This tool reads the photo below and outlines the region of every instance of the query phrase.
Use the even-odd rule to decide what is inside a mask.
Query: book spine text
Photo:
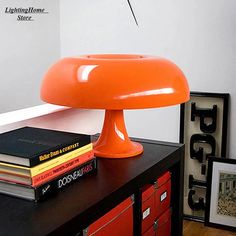
[[[40,186],[35,188],[35,201],[39,201],[44,199],[51,195],[56,193],[61,189],[71,184],[76,181],[77,181],[82,177],[96,170],[96,158],[95,158],[87,163],[86,163],[79,167],[72,170],[64,175],[57,178],[51,181]]]
[[[62,155],[74,150],[78,148],[86,145],[90,143],[91,143],[90,136],[88,135],[82,139],[74,142],[75,143],[68,144],[58,147],[50,149],[49,151],[36,156],[30,159],[30,167],[31,167],[35,166],[44,162]]]
[[[43,172],[33,177],[32,178],[32,186],[35,187],[40,185],[48,181],[73,169],[86,162],[87,162],[93,158],[94,158],[94,154],[93,150],[91,150],[89,151],[84,153],[68,161]]]

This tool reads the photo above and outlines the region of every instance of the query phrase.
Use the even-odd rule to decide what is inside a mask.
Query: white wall
[[[0,5],[0,113],[37,105],[42,103],[39,97],[39,93],[40,83],[45,72],[52,63],[60,57],[59,12],[59,1],[55,0],[39,0],[35,1],[31,0],[1,0]],[[32,14],[34,21],[17,21],[18,15],[24,15],[22,14],[5,14],[6,7],[11,8],[26,8],[31,7],[40,8],[44,8],[49,14]]]
[[[139,27],[136,26],[126,0],[106,0],[94,1],[70,0],[70,4],[65,0],[60,0],[61,56],[66,56],[93,53],[139,53],[155,55],[165,57],[175,62],[184,72],[189,82],[192,91],[216,92],[227,92],[231,94],[231,111],[230,120],[234,121],[236,117],[236,93],[234,80],[236,76],[236,16],[235,12],[236,6],[236,0],[184,0],[180,1],[168,0],[148,0],[131,1],[139,23]],[[171,141],[178,141],[179,129],[179,106],[168,108],[137,111],[126,111],[126,122],[129,135]],[[231,122],[229,127],[230,131],[230,145],[236,141],[236,122]],[[236,146],[232,145],[229,152],[233,158],[236,153]]]
[[[14,129],[26,126],[30,126],[65,131],[90,134],[94,134],[101,130],[103,117],[101,113],[96,110],[84,110],[68,108],[63,107],[49,104],[41,105],[0,114],[0,133],[6,132]],[[84,122],[87,120],[88,122]]]
[[[59,57],[59,22],[61,33],[61,57],[89,53],[139,53],[156,55],[169,58],[181,67],[188,79],[192,91],[227,92],[231,93],[230,136],[230,144],[236,142],[236,125],[233,121],[236,117],[236,91],[234,87],[234,77],[236,73],[236,26],[236,15],[234,11],[236,4],[235,0],[212,0],[204,1],[184,0],[176,2],[169,0],[147,0],[131,1],[139,23],[139,27],[136,26],[127,3],[125,0],[110,1],[106,0],[94,1],[70,0],[70,4],[64,0],[60,0],[60,22],[59,20],[58,1],[38,0],[37,7],[46,7],[50,13],[44,17],[40,17],[34,22],[27,22],[18,24],[11,15],[7,16],[1,10],[0,17],[0,80],[4,84],[0,86],[0,113],[7,110],[17,109],[13,106],[31,106],[40,101],[38,97],[40,81],[48,66]],[[126,122],[129,135],[171,141],[178,141],[179,129],[179,106],[144,110],[126,111]],[[95,111],[77,110],[75,114],[80,114],[75,123],[75,117],[67,129],[73,129],[96,133],[100,131],[103,117],[103,111]],[[7,6],[16,7],[28,6],[31,1],[27,0],[17,1],[13,0],[9,1],[3,0],[0,4],[0,10]],[[230,145],[230,156],[234,157],[236,146]],[[12,97],[8,98],[7,88],[14,90]],[[22,93],[20,89],[16,89],[21,85],[25,86],[26,92]],[[62,121],[58,123],[48,123],[53,128]],[[16,123],[11,128],[26,123]],[[22,94],[24,101],[18,102]],[[58,128],[65,127],[60,124]]]

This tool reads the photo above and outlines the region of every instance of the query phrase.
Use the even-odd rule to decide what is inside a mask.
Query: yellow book
[[[0,162],[0,171],[4,171],[13,174],[17,174],[19,175],[32,177],[37,175],[43,172],[61,164],[87,152],[92,150],[93,148],[92,143],[89,144],[84,146],[53,159],[38,165],[30,168],[28,167],[21,166]]]

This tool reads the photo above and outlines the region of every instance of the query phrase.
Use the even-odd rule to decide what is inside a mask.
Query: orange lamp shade
[[[120,54],[104,54],[100,55],[89,55],[67,58],[60,60],[49,69],[43,80],[41,90],[41,98],[45,101],[54,104],[67,106],[76,108],[97,109],[106,109],[104,124],[102,132],[98,140],[94,145],[95,154],[100,157],[119,158],[130,157],[142,153],[143,149],[141,144],[130,141],[125,126],[123,114],[123,109],[138,109],[168,106],[183,103],[189,99],[189,87],[183,72],[174,64],[168,60],[156,57],[140,55]]]

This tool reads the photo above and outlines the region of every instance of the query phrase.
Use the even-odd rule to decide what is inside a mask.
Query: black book
[[[60,191],[60,190],[76,181],[90,173],[95,172],[97,168],[96,159],[97,158],[93,158],[93,159],[83,164],[64,174],[60,176],[55,178],[44,184],[35,188],[33,187],[28,186],[0,180],[0,193],[1,193],[29,200],[40,201],[47,199],[50,196],[54,195]]]
[[[91,143],[90,135],[73,133],[39,128],[31,127],[24,127],[18,129],[7,132],[0,134],[0,161],[13,164],[25,166],[32,167],[76,149]]]

